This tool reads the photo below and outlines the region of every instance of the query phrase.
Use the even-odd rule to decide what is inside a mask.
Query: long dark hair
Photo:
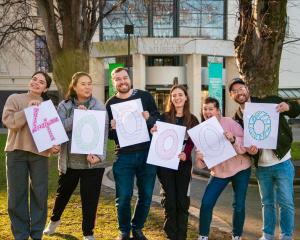
[[[36,75],[38,74],[42,74],[44,77],[46,81],[46,87],[47,89],[50,88],[52,82],[52,78],[46,73],[42,71],[37,71],[32,75],[31,79],[32,78]],[[41,96],[43,99],[45,101],[50,99],[48,95],[47,96],[47,92],[43,92],[41,95]]]
[[[174,105],[171,100],[171,96],[173,91],[176,89],[181,89],[184,93],[187,98],[187,99],[184,104],[183,111],[183,124],[188,128],[186,129],[190,129],[194,124],[191,112],[190,111],[190,100],[188,95],[187,90],[183,85],[175,85],[171,88],[170,93],[170,95],[166,106],[165,113],[166,118],[167,122],[169,122],[175,124],[176,120],[176,110]]]
[[[85,76],[87,76],[92,82],[92,79],[90,75],[88,73],[84,72],[76,72],[72,77],[71,83],[69,85],[67,93],[65,97],[66,100],[72,100],[73,98],[77,98],[77,95],[74,89],[74,88],[77,84],[80,77]]]

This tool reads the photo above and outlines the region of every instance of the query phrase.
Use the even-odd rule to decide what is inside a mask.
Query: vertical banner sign
[[[109,82],[108,80],[109,84],[109,97],[113,96],[114,95],[116,90],[115,89],[112,83],[112,81],[111,74],[114,69],[118,67],[124,67],[124,64],[120,63],[111,63],[113,64],[109,64]]]
[[[212,97],[216,98],[219,102],[220,104],[220,109],[222,113],[223,105],[223,87],[222,74],[223,64],[221,63],[209,62],[208,71],[208,76],[209,84],[208,88],[209,96]]]

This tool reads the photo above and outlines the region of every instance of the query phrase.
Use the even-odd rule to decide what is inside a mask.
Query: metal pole
[[[127,67],[129,71],[129,67],[130,63],[129,65],[130,59],[130,34],[127,34],[128,38],[128,48],[127,63]]]

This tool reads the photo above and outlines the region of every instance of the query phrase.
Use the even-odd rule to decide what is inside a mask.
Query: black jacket
[[[150,93],[146,91],[135,89],[134,88],[131,96],[130,96],[126,99],[121,99],[116,96],[112,96],[111,98],[107,100],[106,105],[107,112],[109,117],[109,139],[113,139],[115,141],[116,149],[116,154],[123,153],[128,153],[130,152],[148,150],[150,146],[150,142],[146,142],[133,145],[120,148],[116,130],[111,128],[110,122],[113,118],[112,112],[110,107],[111,105],[124,102],[137,99],[141,99],[142,104],[143,108],[144,111],[148,111],[150,116],[148,120],[146,121],[148,129],[149,130],[151,129],[160,115],[157,108],[155,101]],[[148,135],[151,137],[151,134]]]

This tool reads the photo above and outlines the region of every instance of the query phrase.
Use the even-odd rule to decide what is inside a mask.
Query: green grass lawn
[[[100,201],[97,214],[97,220],[95,230],[95,238],[101,240],[111,240],[116,238],[118,234],[118,228],[116,216],[116,210],[114,200],[114,192],[115,191],[103,186],[101,193]],[[49,240],[58,240],[67,239],[71,240],[82,239],[81,222],[81,205],[79,192],[77,188],[76,190],[67,206],[67,207],[62,216],[62,224],[58,229],[58,233],[51,236],[46,236],[42,239]],[[10,223],[7,211],[7,196],[6,192],[5,163],[3,151],[5,141],[5,136],[0,134],[0,182],[1,186],[0,191],[0,240],[9,240],[13,239],[10,228]],[[162,229],[164,216],[162,208],[157,204],[153,204],[145,228],[145,234],[152,240],[162,240],[166,238]],[[57,166],[57,161],[55,157],[49,158],[49,188],[48,215],[50,215],[54,203],[58,177]],[[189,234],[188,239],[197,239],[197,232],[196,228],[189,225]],[[109,157],[112,160],[114,147],[112,142],[110,142],[108,147]]]
[[[103,240],[113,240],[118,234],[118,228],[116,216],[116,211],[114,203],[114,192],[115,191],[103,186],[102,189],[97,215],[97,221],[95,229],[95,238]],[[67,239],[71,240],[82,239],[81,224],[81,213],[80,194],[79,196],[78,188],[73,195],[62,217],[62,224],[58,229],[58,233],[50,237],[47,236],[42,239],[49,240],[58,240]],[[10,223],[7,211],[6,176],[5,178],[5,157],[3,149],[5,144],[6,136],[0,134],[0,224],[0,232],[1,240],[9,240],[13,239],[10,228]],[[145,234],[152,240],[162,240],[166,238],[162,229],[164,216],[162,208],[157,204],[153,204],[145,227]],[[48,215],[50,215],[54,202],[58,176],[57,165],[57,161],[55,157],[51,157],[49,160],[49,188]],[[211,229],[211,239],[223,239],[221,240],[232,239],[225,234],[215,229]],[[294,159],[300,160],[300,142],[295,142],[292,147],[292,155]],[[197,239],[197,231],[195,226],[189,225],[188,236],[188,240]],[[114,155],[113,151],[114,147],[113,143],[109,141],[108,148],[108,157],[111,161]]]
[[[294,142],[292,145],[292,150],[291,152],[293,161],[294,160],[299,160],[300,162],[300,142]]]

